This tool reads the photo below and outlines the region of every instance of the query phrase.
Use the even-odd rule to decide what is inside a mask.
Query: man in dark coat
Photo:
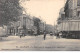
[[[44,41],[46,38],[46,32],[44,32]]]
[[[57,37],[55,38],[59,38],[59,33],[56,34]]]

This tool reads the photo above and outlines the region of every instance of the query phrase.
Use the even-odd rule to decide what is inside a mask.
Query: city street
[[[62,50],[67,51],[76,51],[74,50],[79,51],[80,51],[80,39],[63,39],[65,38],[56,39],[56,37],[54,36],[47,35],[46,40],[43,39],[43,35],[39,35],[41,36],[28,36],[20,38],[19,36],[14,36],[4,37],[3,40],[0,40],[0,50],[7,50],[11,51],[9,50],[13,51],[11,50],[15,51],[13,50],[26,51],[36,51],[34,50],[39,51],[45,51],[43,50],[50,51],[64,51]]]

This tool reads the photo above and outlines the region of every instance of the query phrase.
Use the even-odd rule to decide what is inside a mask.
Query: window
[[[80,11],[78,11],[78,17],[80,17]]]
[[[80,0],[77,0],[77,5],[80,6]]]

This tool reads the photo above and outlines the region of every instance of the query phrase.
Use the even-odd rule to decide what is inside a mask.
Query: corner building
[[[64,13],[65,11],[65,17],[68,18],[73,18],[74,16],[74,20],[76,17],[76,19],[80,17],[80,0],[67,0],[66,5],[65,3],[65,8]]]

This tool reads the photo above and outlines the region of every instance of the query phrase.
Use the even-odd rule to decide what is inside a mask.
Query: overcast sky
[[[63,7],[64,7],[65,1],[66,0],[32,0],[28,1],[26,0],[24,3],[23,1],[21,5],[26,9],[27,13],[31,14],[30,15],[38,17],[41,16],[41,19],[45,21],[46,21],[47,24],[55,25],[53,24],[56,23],[57,17],[58,19],[60,9]]]

